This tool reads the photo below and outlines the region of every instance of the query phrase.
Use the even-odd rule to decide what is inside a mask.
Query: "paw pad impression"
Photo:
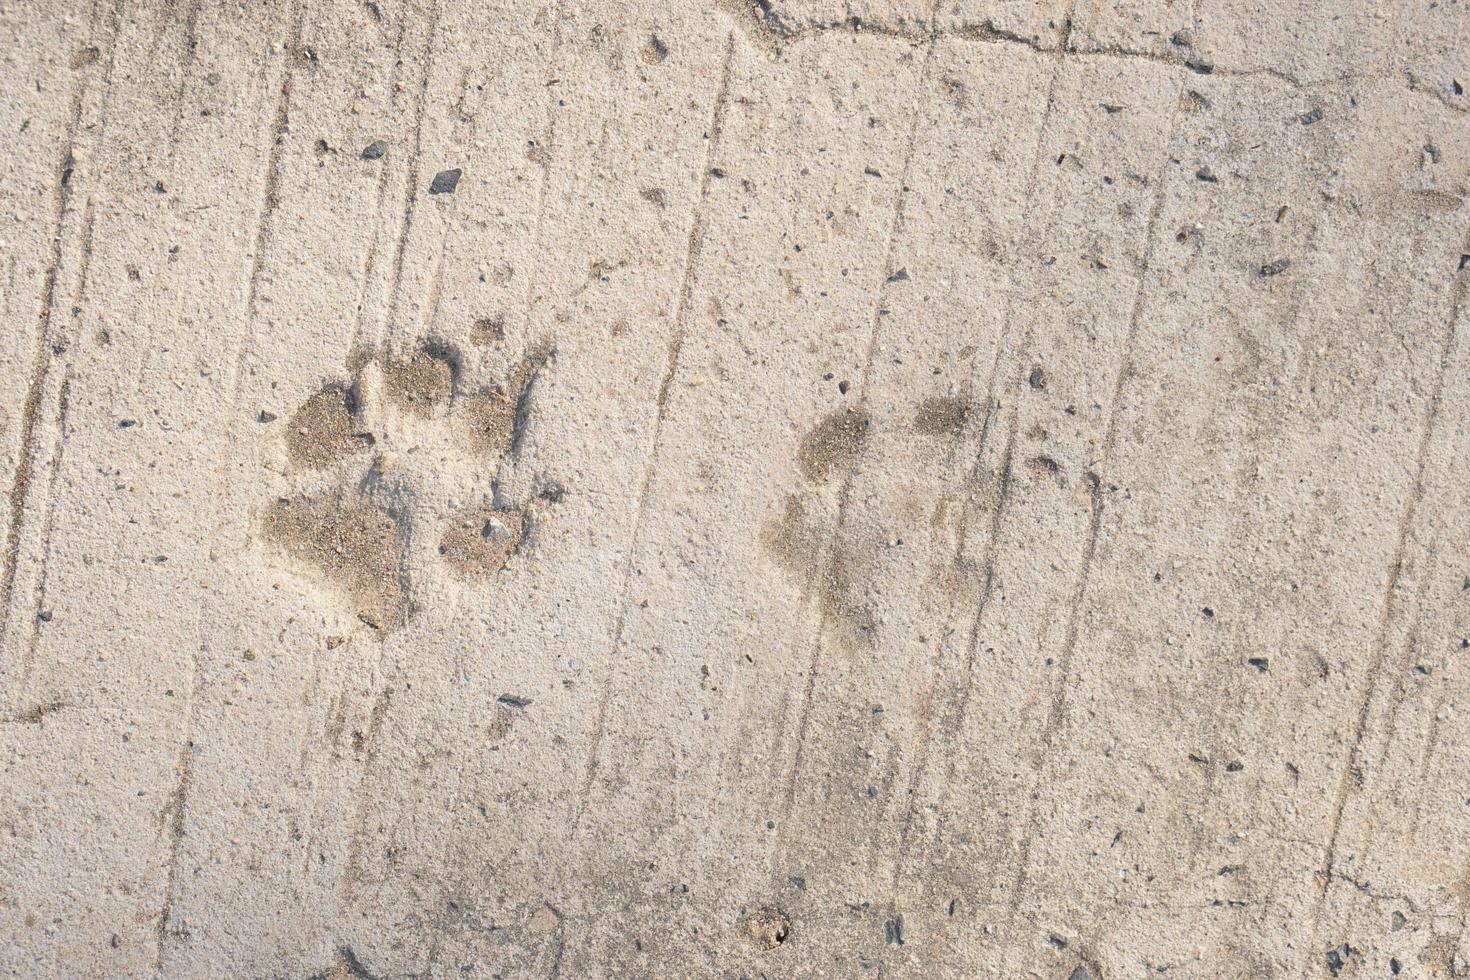
[[[533,384],[555,353],[545,346],[529,353],[502,379],[471,389],[464,382],[458,352],[432,342],[400,359],[368,354],[355,357],[350,381],[332,380],[304,400],[285,424],[283,448],[301,490],[269,503],[260,519],[263,539],[350,603],[357,618],[374,630],[390,631],[403,625],[413,613],[413,580],[435,561],[461,581],[481,580],[503,569],[521,547],[533,514],[561,497],[558,488],[519,508],[496,501],[494,469],[516,449],[527,425]]]

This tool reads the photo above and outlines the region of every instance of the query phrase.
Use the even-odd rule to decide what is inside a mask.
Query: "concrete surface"
[[[0,5],[0,436],[7,501],[0,599],[0,970],[26,977],[1367,977],[1470,976],[1470,303],[1470,8],[1464,0],[494,0],[5,0]]]

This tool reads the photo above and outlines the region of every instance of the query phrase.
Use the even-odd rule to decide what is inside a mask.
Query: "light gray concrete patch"
[[[0,595],[0,969],[14,976],[258,977],[979,976],[1050,978],[1470,976],[1470,826],[1460,683],[1470,645],[1470,509],[1460,472],[1470,420],[1470,12],[1463,3],[835,0],[159,3],[0,4],[0,312],[0,479],[6,489]]]

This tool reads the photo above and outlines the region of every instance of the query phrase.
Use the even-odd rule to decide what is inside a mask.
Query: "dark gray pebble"
[[[453,194],[461,177],[462,171],[458,168],[439,172],[432,181],[429,190],[429,194]]]

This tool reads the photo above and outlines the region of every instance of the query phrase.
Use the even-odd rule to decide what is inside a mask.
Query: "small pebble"
[[[429,190],[429,194],[453,194],[461,177],[462,171],[458,168],[439,172],[432,180]]]
[[[387,147],[386,141],[381,140],[373,140],[362,152],[361,157],[365,160],[375,160],[379,159],[385,155]]]

